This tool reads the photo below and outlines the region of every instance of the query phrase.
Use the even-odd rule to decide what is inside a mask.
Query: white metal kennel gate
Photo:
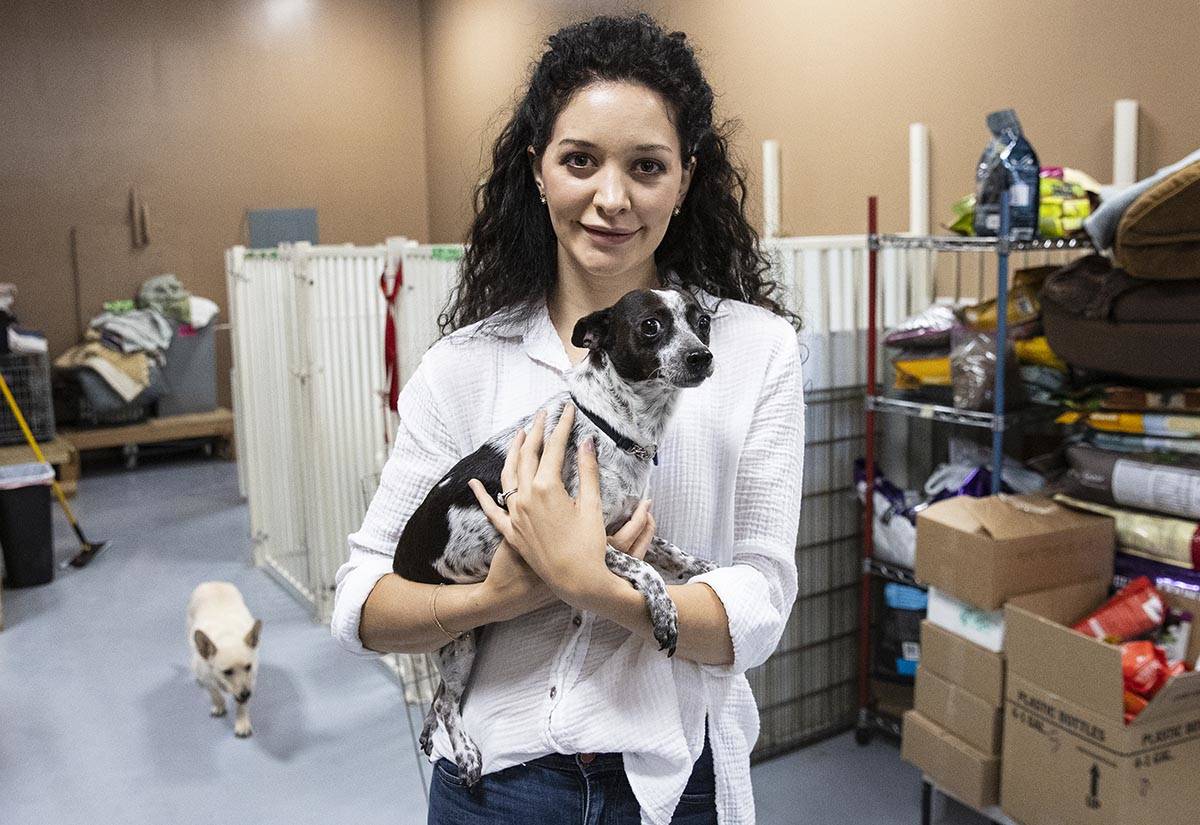
[[[312,607],[316,619],[327,620],[332,604],[333,575],[345,556],[346,536],[357,528],[388,448],[395,421],[385,410],[386,383],[382,347],[387,306],[378,281],[401,264],[404,279],[394,307],[401,379],[406,379],[437,335],[437,315],[456,276],[461,246],[418,246],[395,238],[384,245],[370,247],[290,245],[274,250],[229,249],[227,267],[233,328],[239,469],[250,506],[254,559]],[[856,708],[854,684],[859,529],[851,467],[862,448],[863,347],[866,322],[866,244],[863,235],[764,240],[785,303],[804,318],[807,419],[804,500],[796,551],[801,590],[777,653],[748,675],[761,709],[762,726],[755,759],[783,752],[851,725]],[[882,278],[891,279],[880,321],[889,326],[932,299],[932,266],[926,252],[897,252],[881,261]],[[428,698],[428,674],[419,658],[387,657],[419,714]]]

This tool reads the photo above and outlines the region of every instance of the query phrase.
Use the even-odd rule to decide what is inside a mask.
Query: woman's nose
[[[593,202],[598,211],[605,214],[616,214],[630,208],[629,197],[624,174],[620,170],[610,167],[603,167],[595,178],[597,187],[594,195]]]

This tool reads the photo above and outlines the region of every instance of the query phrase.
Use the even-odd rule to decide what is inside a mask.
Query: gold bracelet
[[[444,586],[444,583],[439,583],[431,593],[430,605],[430,609],[434,622],[437,627],[451,642],[455,642],[459,640],[463,634],[453,635],[444,627],[438,618],[436,611],[436,601],[440,588]]]

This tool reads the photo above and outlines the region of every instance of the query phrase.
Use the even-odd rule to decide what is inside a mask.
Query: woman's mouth
[[[625,243],[635,236],[639,230],[623,230],[601,228],[580,224],[591,239],[600,246],[617,246]]]

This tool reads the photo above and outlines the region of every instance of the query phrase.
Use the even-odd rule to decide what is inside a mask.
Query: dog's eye
[[[251,664],[247,664],[244,669],[248,672],[252,669],[252,665]]]
[[[658,335],[661,330],[661,324],[657,319],[651,318],[647,318],[641,322],[640,330],[642,334],[648,337],[654,337]]]
[[[223,671],[223,674],[227,677],[232,677],[234,674],[234,668],[228,668]]]
[[[706,315],[700,315],[697,321],[697,326],[702,330],[708,329],[710,324],[710,316]]]

